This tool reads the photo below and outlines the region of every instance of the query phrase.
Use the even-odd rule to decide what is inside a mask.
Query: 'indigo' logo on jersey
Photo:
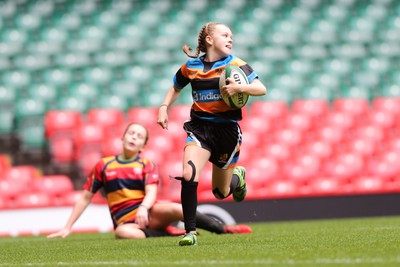
[[[211,89],[213,90],[208,90],[194,91],[193,94],[193,100],[197,102],[209,102],[218,101],[222,100],[222,97],[220,93],[219,89]]]

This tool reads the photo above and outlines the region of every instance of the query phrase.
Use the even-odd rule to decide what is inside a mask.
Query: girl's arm
[[[85,190],[84,190],[80,197],[77,201],[66,224],[63,229],[55,233],[48,235],[47,238],[61,237],[64,238],[68,236],[71,232],[72,227],[90,203],[92,199],[94,194],[89,191]]]
[[[229,83],[221,88],[221,92],[223,95],[227,95],[231,96],[237,93],[242,92],[240,93],[245,93],[252,96],[261,96],[266,94],[267,90],[263,83],[258,79],[254,79],[251,84],[237,84],[234,80],[233,78],[226,78]]]
[[[180,92],[180,90],[177,90],[172,86],[169,90],[165,98],[164,99],[163,104],[160,106],[158,114],[158,118],[157,123],[164,129],[168,129],[168,115],[167,111],[170,106],[174,103],[179,96]]]

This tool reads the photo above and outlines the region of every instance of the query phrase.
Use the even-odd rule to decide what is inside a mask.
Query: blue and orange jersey
[[[190,83],[192,88],[193,104],[191,110],[191,119],[201,119],[216,122],[227,122],[231,121],[235,122],[242,119],[242,114],[241,109],[234,109],[228,106],[223,100],[219,88],[219,78],[223,70],[229,65],[233,65],[241,68],[247,76],[249,83],[258,78],[258,76],[252,68],[246,62],[239,58],[231,55],[218,61],[214,62],[205,62],[203,56],[188,60],[176,73],[173,80],[175,90],[181,90]]]
[[[159,184],[159,179],[158,168],[152,161],[138,156],[133,160],[129,161],[120,161],[117,156],[109,156],[99,160],[88,177],[84,185],[84,189],[94,193],[103,188],[105,192],[112,219],[115,227],[121,223],[132,222],[135,220],[137,209],[142,202],[145,196],[145,185],[152,184]]]

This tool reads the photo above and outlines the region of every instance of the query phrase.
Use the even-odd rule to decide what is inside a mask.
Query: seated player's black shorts
[[[185,146],[196,145],[210,151],[211,155],[209,161],[218,167],[224,169],[226,169],[234,167],[238,161],[240,152],[240,148],[242,141],[242,133],[239,125],[235,122],[223,123],[216,123],[200,120],[191,120],[186,122],[185,122],[183,127],[188,135]]]

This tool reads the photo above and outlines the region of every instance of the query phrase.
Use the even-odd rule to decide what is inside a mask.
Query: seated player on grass
[[[84,186],[84,191],[76,203],[64,228],[55,233],[48,235],[48,238],[60,237],[65,238],[70,234],[74,224],[91,202],[94,195],[99,189],[103,188],[105,192],[115,231],[115,238],[139,238],[183,235],[186,231],[170,225],[183,220],[183,213],[181,204],[172,202],[157,201],[157,194],[159,179],[157,167],[153,162],[139,155],[144,148],[149,138],[149,132],[142,124],[131,123],[126,128],[122,138],[123,152],[118,155],[103,158],[96,163]],[[228,226],[213,218],[198,212],[196,222],[199,228],[218,234],[237,233],[251,233],[251,228],[246,225],[238,225]]]

